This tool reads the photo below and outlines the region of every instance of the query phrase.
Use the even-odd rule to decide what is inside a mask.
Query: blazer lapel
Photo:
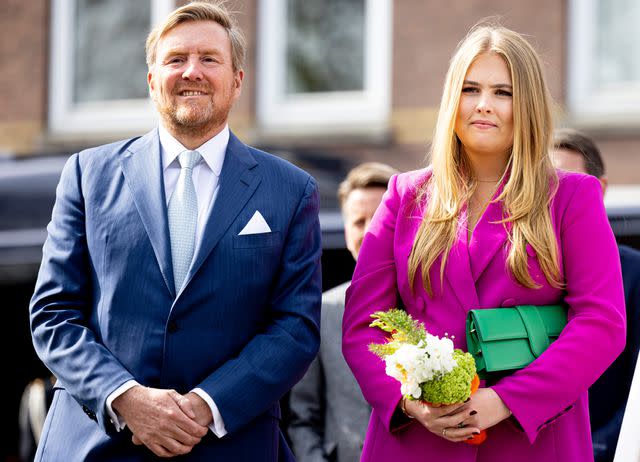
[[[465,312],[478,307],[479,303],[474,280],[472,276],[467,235],[467,209],[465,205],[461,211],[457,234],[457,238],[452,247],[449,254],[445,271],[445,277],[458,301]],[[438,275],[439,273],[439,264],[438,266]]]
[[[468,246],[469,250],[471,269],[474,281],[478,280],[490,262],[494,257],[506,244],[509,229],[508,225],[500,222],[506,215],[503,211],[503,206],[502,202],[492,202],[502,191],[504,185],[504,181],[497,190],[475,228]]]
[[[171,295],[175,295],[167,213],[162,171],[162,162],[160,152],[160,144],[157,129],[133,142],[124,153],[120,160],[125,179],[131,191],[135,204],[151,243],[165,283]]]
[[[261,180],[254,168],[258,165],[246,146],[236,138],[231,132],[219,181],[219,190],[213,207],[204,228],[200,244],[196,249],[196,253],[190,269],[186,277],[186,282],[183,286],[183,291],[214,248],[255,191]]]

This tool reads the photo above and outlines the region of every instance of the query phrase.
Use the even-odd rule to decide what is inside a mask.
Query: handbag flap
[[[523,318],[517,309],[509,308],[494,308],[488,309],[471,310],[469,314],[472,318],[473,323],[480,341],[485,342],[489,342],[499,340],[515,339],[528,337],[528,332],[523,322]],[[538,314],[548,337],[557,338],[560,334],[567,322],[567,308],[561,305],[551,305],[547,306],[531,306],[525,309],[534,309]]]
[[[473,322],[477,331],[480,342],[489,342],[499,340],[503,340],[524,338],[528,335],[522,322],[522,318],[516,310],[499,308],[497,309],[490,309],[472,310]]]
[[[517,306],[516,309],[520,315],[527,332],[532,354],[537,358],[547,349],[550,343],[549,338],[543,321],[536,306],[526,305],[524,306]]]

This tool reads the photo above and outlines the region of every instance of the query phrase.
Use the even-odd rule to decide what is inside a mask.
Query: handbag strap
[[[548,348],[550,344],[546,328],[536,306],[529,305],[515,306],[522,319],[524,325],[526,329],[532,353],[537,358]]]

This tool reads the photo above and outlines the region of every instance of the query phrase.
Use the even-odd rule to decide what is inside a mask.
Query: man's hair
[[[604,163],[600,151],[592,139],[579,131],[572,129],[567,128],[554,131],[554,148],[572,151],[582,156],[587,174],[600,178],[606,174]]]
[[[346,177],[341,183],[338,189],[338,199],[342,208],[349,194],[356,189],[361,189],[378,187],[386,189],[392,176],[400,172],[389,165],[378,162],[365,162],[357,166],[350,170]]]
[[[246,50],[246,41],[244,35],[229,11],[221,1],[214,2],[198,1],[193,1],[175,10],[161,23],[152,29],[147,38],[146,43],[146,59],[149,69],[155,64],[157,47],[159,40],[170,31],[182,23],[200,21],[213,21],[225,28],[230,39],[233,70],[236,72],[243,69]]]

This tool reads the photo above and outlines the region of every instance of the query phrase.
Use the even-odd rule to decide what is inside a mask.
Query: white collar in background
[[[228,125],[225,125],[222,131],[196,149],[201,155],[214,174],[219,177],[222,167],[230,135]],[[177,140],[160,124],[159,127],[159,137],[162,149],[162,158],[163,172],[177,158],[179,154],[187,149]]]

